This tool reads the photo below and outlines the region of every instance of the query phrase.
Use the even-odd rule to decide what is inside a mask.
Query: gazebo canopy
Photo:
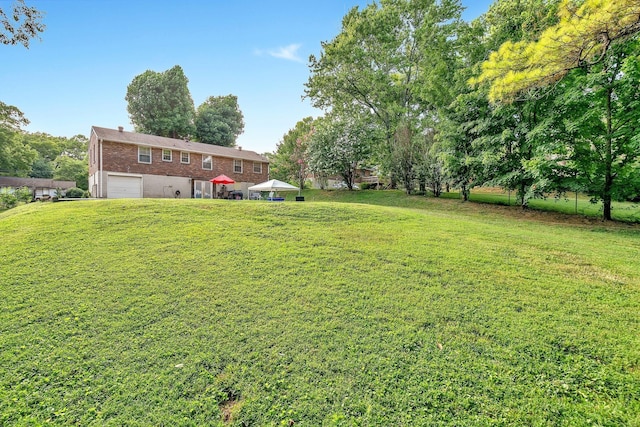
[[[299,190],[299,188],[289,184],[288,183],[273,179],[269,181],[257,184],[248,188],[249,191],[294,191]]]

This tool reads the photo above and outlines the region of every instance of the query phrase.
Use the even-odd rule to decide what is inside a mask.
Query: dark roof
[[[209,154],[218,157],[224,157],[251,161],[269,163],[267,158],[255,152],[241,149],[207,144],[151,135],[92,126],[92,130],[99,139],[115,142],[138,145],[144,145],[148,146],[189,152]]]
[[[33,178],[11,177],[6,177],[0,176],[0,186],[15,187],[23,187],[25,186],[31,188],[57,188],[66,189],[76,187],[76,181],[62,181],[44,178]]]

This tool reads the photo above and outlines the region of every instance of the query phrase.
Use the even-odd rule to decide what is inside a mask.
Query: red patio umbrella
[[[209,181],[215,184],[231,184],[235,183],[235,181],[227,176],[223,174],[222,174],[218,176]]]

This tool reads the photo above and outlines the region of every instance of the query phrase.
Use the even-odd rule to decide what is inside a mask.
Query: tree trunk
[[[612,99],[612,89],[607,87],[606,112],[606,128],[607,126],[605,142],[605,179],[602,197],[603,201],[603,220],[612,220],[611,213],[613,177],[612,170],[612,141],[613,137],[612,132],[612,107],[611,103]]]
[[[522,210],[526,210],[528,206],[528,201],[526,198],[526,185],[525,183],[521,183],[520,190],[520,196],[521,206]]]

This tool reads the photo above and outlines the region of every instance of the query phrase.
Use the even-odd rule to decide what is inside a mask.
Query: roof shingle
[[[158,136],[117,130],[102,127],[92,126],[92,130],[99,139],[115,142],[138,145],[144,145],[154,147],[197,153],[203,153],[212,155],[216,157],[222,157],[268,163],[269,159],[253,151],[249,151],[242,149],[220,146]]]

